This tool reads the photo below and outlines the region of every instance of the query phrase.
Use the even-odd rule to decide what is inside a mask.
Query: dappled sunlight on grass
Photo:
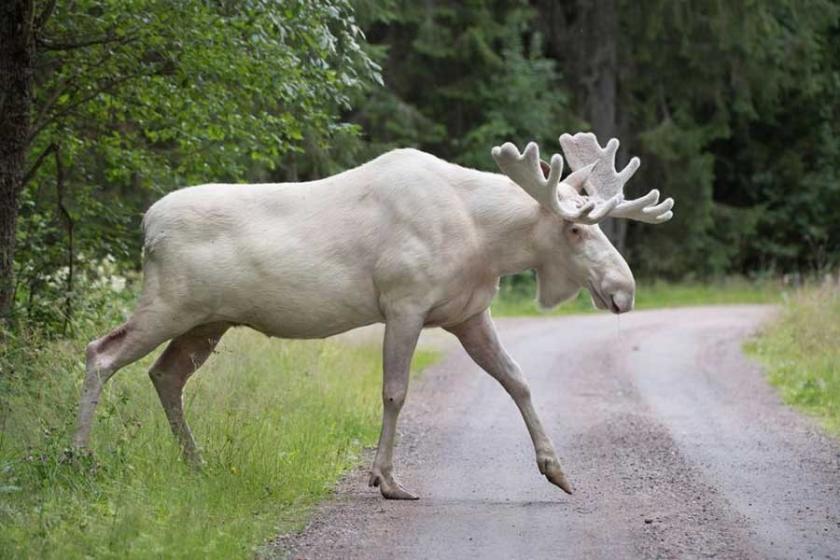
[[[83,373],[83,342],[44,344],[28,361],[16,360],[11,350],[3,356],[5,375],[1,377],[2,435],[0,450],[0,556],[39,558],[97,557],[130,558],[188,557],[217,558],[251,557],[257,546],[281,530],[291,530],[303,523],[308,507],[327,494],[344,470],[358,463],[362,447],[375,443],[380,422],[380,353],[378,347],[349,347],[333,341],[273,341],[252,331],[236,330],[225,336],[218,351],[188,384],[185,399],[186,413],[208,464],[201,473],[194,473],[183,464],[146,370],[153,358],[123,369],[109,383],[99,407],[93,434],[93,456],[73,457],[66,448],[73,425],[78,393]],[[435,355],[420,351],[415,359],[415,370],[431,362]]]

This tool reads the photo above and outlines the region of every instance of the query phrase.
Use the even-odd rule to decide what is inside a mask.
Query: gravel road
[[[396,473],[405,486],[422,497],[418,502],[383,501],[377,489],[367,489],[364,469],[350,474],[301,535],[279,537],[272,549],[277,556],[294,558],[525,559],[552,558],[840,558],[840,441],[825,436],[813,422],[783,405],[763,378],[760,368],[741,354],[741,344],[773,311],[760,306],[730,306],[635,312],[619,317],[606,315],[504,320],[499,322],[502,341],[526,372],[536,404],[576,493],[568,497],[539,474],[525,427],[511,399],[448,338],[432,335],[431,342],[448,348],[445,360],[427,371],[412,388],[401,420]]]

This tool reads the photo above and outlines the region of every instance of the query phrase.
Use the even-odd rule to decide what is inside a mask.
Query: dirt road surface
[[[405,486],[422,496],[417,502],[383,501],[377,490],[367,488],[364,469],[350,475],[302,534],[278,539],[273,548],[279,557],[304,558],[510,559],[569,558],[840,558],[840,442],[824,435],[813,421],[784,406],[765,380],[759,367],[741,354],[742,342],[774,311],[764,306],[736,306],[636,312],[620,317],[601,315],[499,321],[501,339],[527,374],[536,404],[576,493],[568,497],[538,474],[528,434],[512,400],[452,342],[446,358],[414,384],[401,420],[396,473]],[[437,335],[432,343],[448,345]]]

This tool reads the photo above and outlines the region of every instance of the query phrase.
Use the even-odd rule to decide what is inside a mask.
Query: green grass
[[[776,386],[785,402],[800,408],[819,419],[828,430],[840,434],[840,342],[840,287],[824,288],[805,289],[793,295],[784,305],[778,318],[764,329],[760,336],[746,345],[746,350],[765,365],[770,382]]]
[[[701,305],[749,303],[779,303],[782,299],[783,288],[780,283],[768,281],[750,281],[738,278],[731,278],[708,283],[690,282],[675,283],[663,282],[639,282],[636,291],[635,309],[645,309]],[[591,312],[595,310],[591,302],[589,293],[583,289],[576,298],[547,312],[540,311],[535,301],[536,286],[528,288],[504,286],[492,304],[493,316],[512,316],[561,315]]]
[[[152,357],[119,372],[107,386],[93,431],[93,456],[70,458],[67,451],[83,372],[83,342],[50,342],[36,347],[16,343],[0,350],[0,558],[250,558],[272,535],[301,527],[311,506],[328,494],[341,474],[359,462],[361,449],[376,442],[380,419],[380,353],[378,348],[348,347],[332,341],[281,341],[240,329],[227,334],[218,351],[188,384],[186,397],[187,417],[204,452],[207,469],[197,474],[183,464],[146,371]],[[415,371],[432,361],[436,356],[420,351],[415,358]]]

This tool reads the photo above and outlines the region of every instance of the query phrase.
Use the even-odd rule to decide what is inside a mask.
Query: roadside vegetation
[[[782,295],[787,288],[778,280],[749,280],[744,278],[734,277],[715,281],[699,282],[688,281],[676,283],[660,281],[649,282],[641,281],[637,284],[635,309],[644,309],[701,305],[764,303],[777,303],[782,301]],[[591,312],[595,311],[587,291],[583,289],[575,299],[565,303],[547,312],[541,311],[535,301],[536,295],[536,286],[528,280],[513,279],[504,283],[492,306],[493,316],[533,316],[545,314],[560,315]]]
[[[42,330],[20,330],[0,348],[0,527],[0,557],[29,558],[143,558],[166,557],[239,558],[252,556],[268,538],[304,525],[310,507],[328,494],[344,471],[359,464],[362,448],[375,444],[380,420],[381,357],[378,347],[351,347],[335,341],[277,341],[243,328],[228,332],[216,353],[189,383],[185,400],[187,414],[208,464],[202,473],[191,472],[182,462],[147,372],[157,353],[120,371],[107,385],[94,427],[91,456],[76,456],[68,449],[83,373],[85,343],[124,319],[134,302],[137,275],[122,276],[113,261],[106,259],[91,266],[91,274],[76,277],[83,290],[65,336],[49,336]],[[780,285],[731,280],[716,284],[642,284],[639,289],[639,308],[683,304],[778,301]],[[516,285],[507,284],[493,309],[499,315],[534,315],[534,286],[521,279]],[[592,308],[585,294],[556,313],[581,312]],[[437,358],[434,353],[420,350],[415,357],[415,372]]]
[[[188,417],[208,463],[202,473],[193,472],[182,462],[147,372],[154,355],[122,370],[108,384],[97,413],[90,456],[74,456],[68,449],[84,367],[84,342],[106,329],[91,322],[88,329],[70,338],[50,341],[31,334],[0,347],[0,558],[249,558],[272,536],[302,526],[310,506],[329,493],[342,473],[359,463],[362,448],[375,444],[380,422],[380,353],[378,347],[350,347],[334,341],[281,341],[238,328],[226,334],[218,351],[188,384],[185,402]],[[415,371],[435,359],[432,353],[420,351],[415,356]]]
[[[832,432],[840,434],[840,328],[840,287],[835,285],[801,290],[785,301],[780,314],[756,339],[747,344],[747,351],[758,359],[765,365],[770,382],[777,387],[785,402],[800,408],[816,417]]]

